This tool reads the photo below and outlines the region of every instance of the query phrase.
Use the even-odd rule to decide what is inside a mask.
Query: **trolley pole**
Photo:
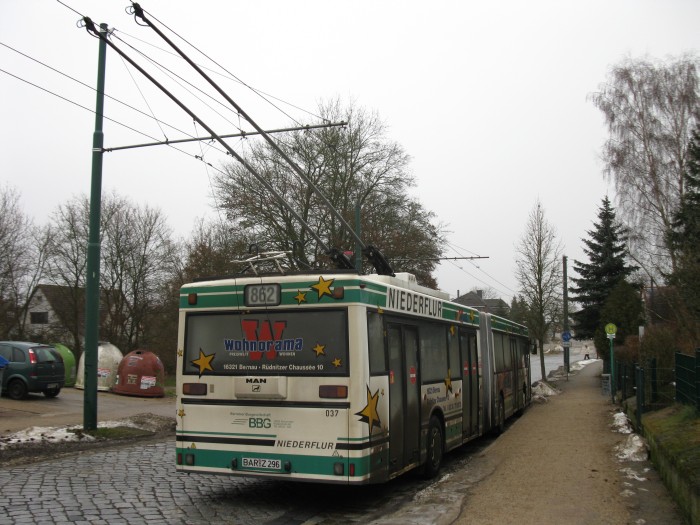
[[[106,41],[100,38],[98,57],[98,67],[95,127],[93,135],[91,189],[89,228],[89,237],[87,249],[86,302],[85,320],[84,399],[83,424],[84,430],[94,430],[97,426],[97,378],[100,276],[100,228],[103,149],[104,138],[102,129],[103,120],[106,50]],[[99,30],[107,34],[108,28],[106,23],[102,23]]]

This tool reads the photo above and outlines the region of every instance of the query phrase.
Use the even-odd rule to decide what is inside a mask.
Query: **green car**
[[[13,399],[22,399],[30,392],[43,392],[46,397],[54,397],[58,395],[65,382],[65,370],[62,357],[54,347],[48,345],[28,342],[0,341],[0,354],[8,363],[0,373],[2,380],[2,393],[7,395]]]

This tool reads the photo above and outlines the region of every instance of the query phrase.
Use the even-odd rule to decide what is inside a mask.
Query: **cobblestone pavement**
[[[410,474],[381,486],[350,487],[216,476],[178,474],[174,467],[174,440],[84,453],[79,455],[7,469],[0,469],[0,523],[27,524],[150,524],[241,524],[301,524],[386,523],[393,513],[412,505],[415,511],[408,523],[436,523],[433,492],[443,492],[434,488],[449,479],[451,471],[464,468],[478,446],[470,446],[448,456],[443,477],[430,483]],[[424,494],[424,516],[417,495]],[[458,513],[459,501],[454,501],[454,511]]]

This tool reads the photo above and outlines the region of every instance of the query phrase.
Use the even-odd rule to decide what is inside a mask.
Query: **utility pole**
[[[95,127],[93,135],[92,166],[89,229],[89,237],[87,251],[86,299],[85,322],[84,395],[83,427],[85,431],[95,429],[97,425],[97,375],[99,324],[100,266],[100,226],[103,149],[104,137],[102,129],[103,123],[106,52],[106,39],[100,39],[98,57],[98,67]],[[108,32],[107,23],[101,23],[100,30],[103,34]]]
[[[562,336],[564,349],[564,364],[567,374],[567,381],[568,379],[568,375],[570,371],[570,347],[571,343],[570,338],[568,311],[568,289],[567,266],[567,256],[564,254],[563,259],[563,332]]]

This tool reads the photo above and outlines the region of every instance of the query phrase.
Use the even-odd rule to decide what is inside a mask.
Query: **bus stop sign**
[[[612,323],[608,323],[605,327],[605,331],[609,339],[614,339],[617,329],[616,325]]]

